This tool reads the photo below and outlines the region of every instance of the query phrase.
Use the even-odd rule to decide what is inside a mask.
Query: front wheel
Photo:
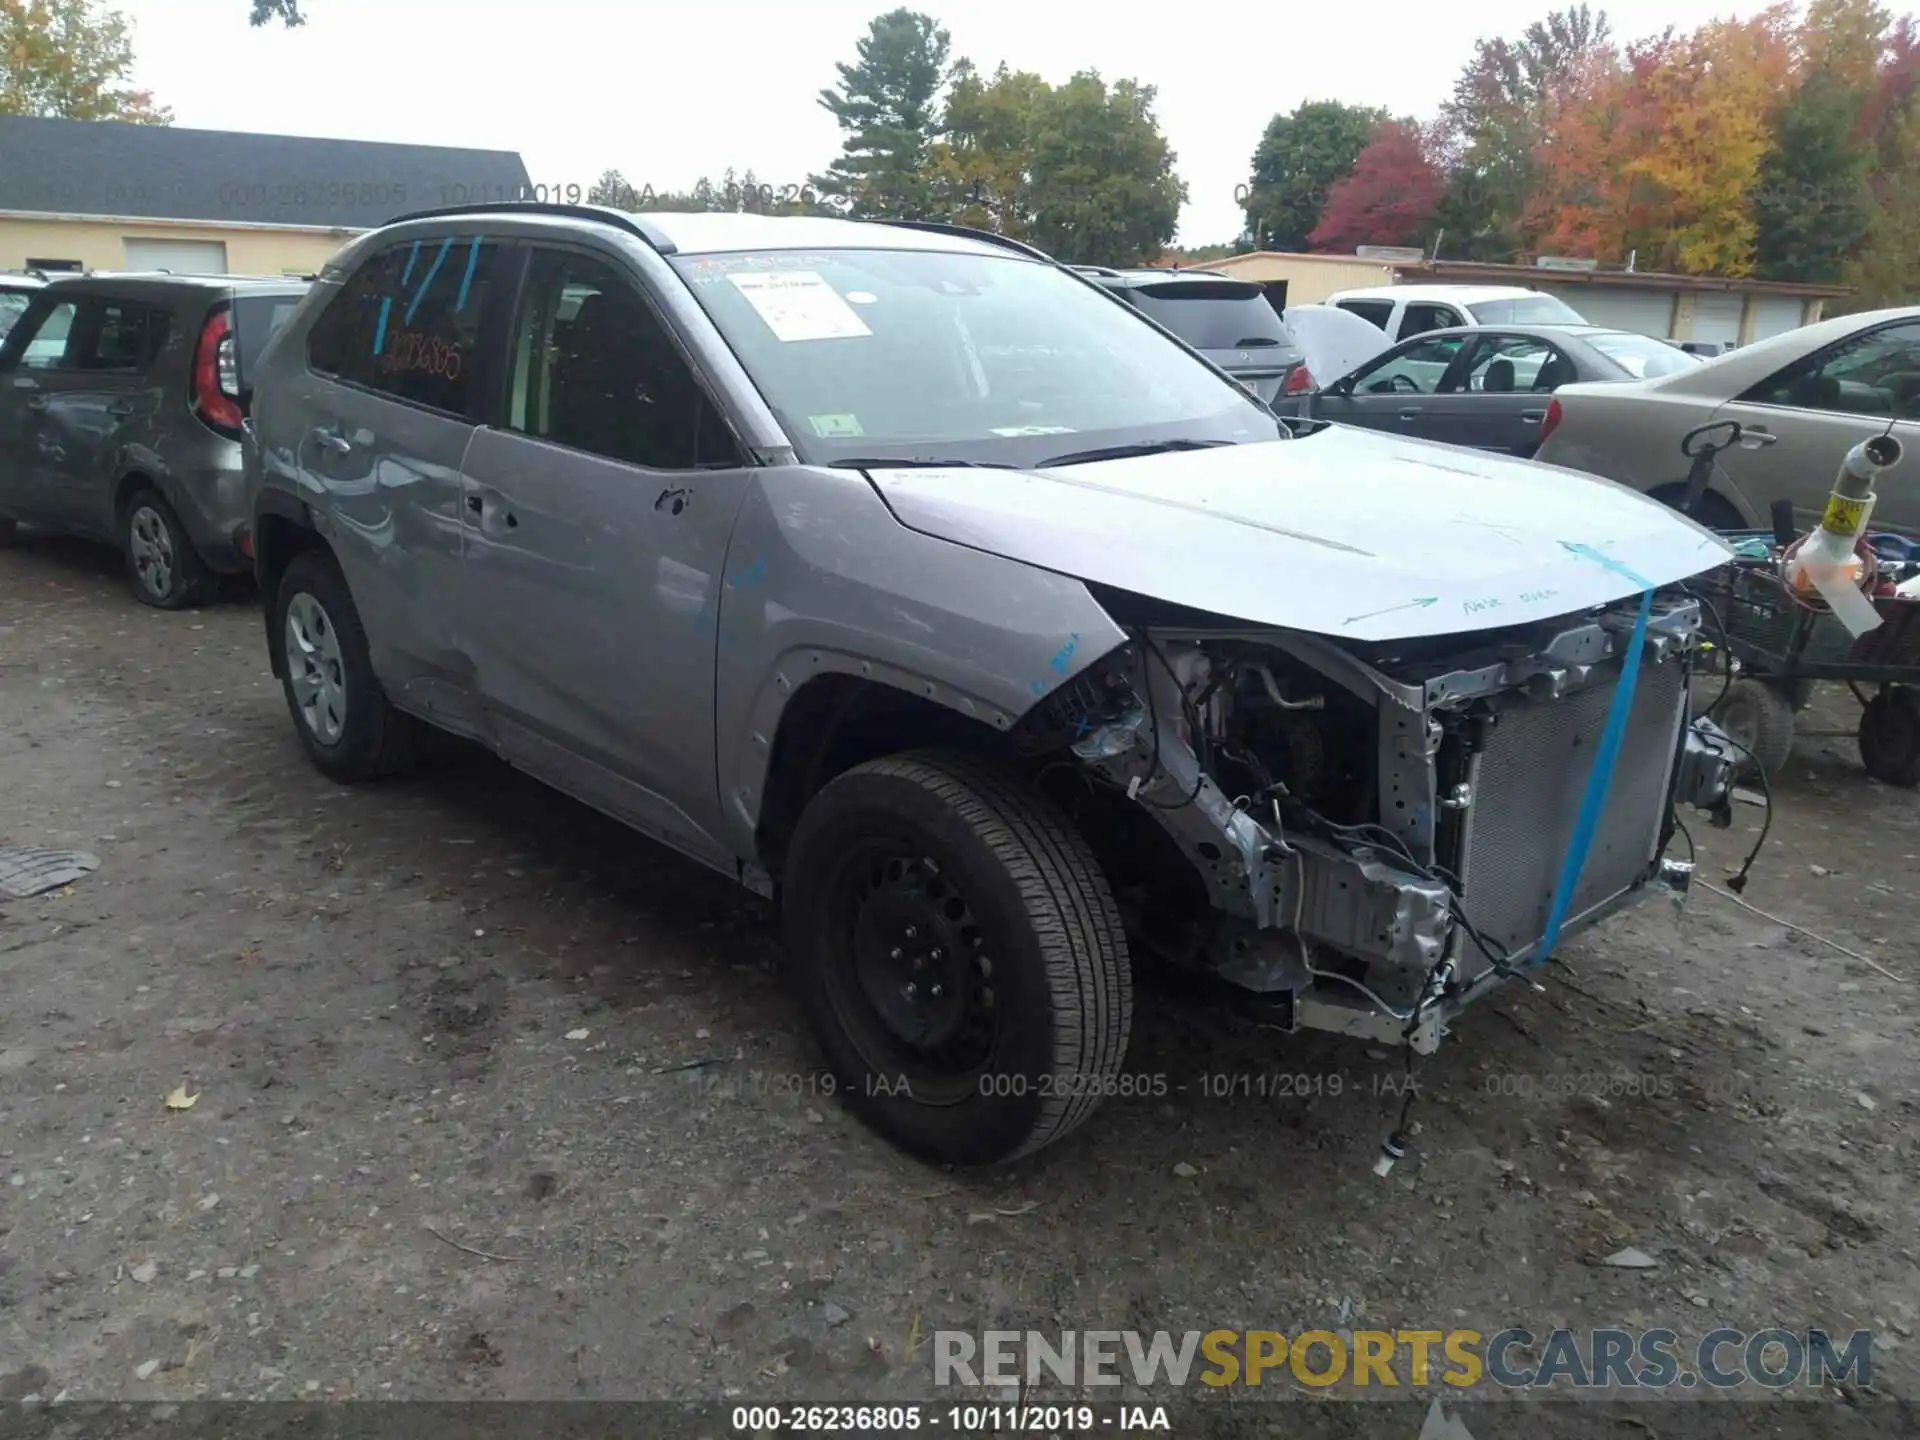
[[[787,948],[795,979],[841,1093],[864,1120],[912,1152],[946,1163],[984,1164],[1013,1159],[1056,1141],[1085,1121],[1108,1095],[1122,1093],[1132,1007],[1132,982],[1120,920],[1109,888],[1084,840],[1052,805],[996,764],[963,754],[928,751],[871,761],[834,778],[806,808],[792,841],[783,888]]]
[[[274,636],[282,653],[283,687],[300,739],[314,764],[331,778],[344,782],[367,780],[407,768],[414,755],[420,723],[391,706],[373,670],[367,639],[347,584],[331,554],[313,549],[294,557],[281,580],[274,599]]]

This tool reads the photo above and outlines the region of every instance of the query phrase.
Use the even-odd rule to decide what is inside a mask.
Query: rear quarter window
[[[274,295],[270,296],[241,296],[233,302],[238,348],[239,376],[243,386],[253,373],[268,342],[286,322],[300,303],[301,295]]]

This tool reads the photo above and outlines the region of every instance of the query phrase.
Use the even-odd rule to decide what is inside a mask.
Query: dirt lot
[[[1777,787],[1781,809],[1747,898],[1912,977],[1904,984],[1711,894],[1640,908],[1569,946],[1540,993],[1513,991],[1482,1008],[1420,1072],[1417,1149],[1383,1182],[1369,1169],[1397,1108],[1398,1056],[1316,1036],[1288,1040],[1180,994],[1142,1003],[1131,1065],[1166,1094],[1114,1102],[1062,1147],[990,1176],[944,1174],[904,1158],[852,1122],[815,1078],[816,1054],[777,980],[769,914],[746,894],[475,754],[459,754],[407,784],[344,791],[303,763],[249,600],[175,616],[139,608],[103,552],[27,536],[0,557],[0,843],[77,846],[102,863],[69,891],[4,905],[0,937],[0,1398],[924,1398],[935,1328],[1331,1329],[1587,1325],[1875,1328],[1874,1389],[1914,1396],[1920,1295],[1919,799],[1869,782],[1848,742],[1806,740]],[[1705,878],[1723,882],[1762,814],[1743,805],[1732,833],[1694,823]],[[1659,1261],[1642,1272],[1593,1263],[1628,1245]],[[191,1109],[162,1103],[183,1082]]]

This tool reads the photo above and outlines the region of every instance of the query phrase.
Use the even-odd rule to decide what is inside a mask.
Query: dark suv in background
[[[135,597],[158,608],[179,609],[203,599],[213,574],[247,572],[252,566],[239,441],[249,403],[251,371],[270,334],[292,311],[308,286],[302,278],[93,273],[53,278],[38,286],[0,345],[0,540],[20,522],[114,544],[122,548]]]
[[[1266,403],[1311,388],[1311,378],[1301,368],[1303,353],[1262,285],[1208,272],[1158,269],[1125,270],[1087,266],[1078,271],[1121,298],[1192,347]]]

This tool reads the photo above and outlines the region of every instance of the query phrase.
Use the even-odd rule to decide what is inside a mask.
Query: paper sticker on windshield
[[[1072,427],[1043,425],[997,427],[991,430],[992,434],[1006,438],[1013,438],[1076,433]]]
[[[793,342],[871,336],[871,332],[846,302],[816,271],[735,273],[727,278],[744,296],[780,341]]]
[[[816,435],[822,438],[847,438],[864,436],[864,431],[856,415],[850,414],[827,414],[809,417],[809,422]]]

